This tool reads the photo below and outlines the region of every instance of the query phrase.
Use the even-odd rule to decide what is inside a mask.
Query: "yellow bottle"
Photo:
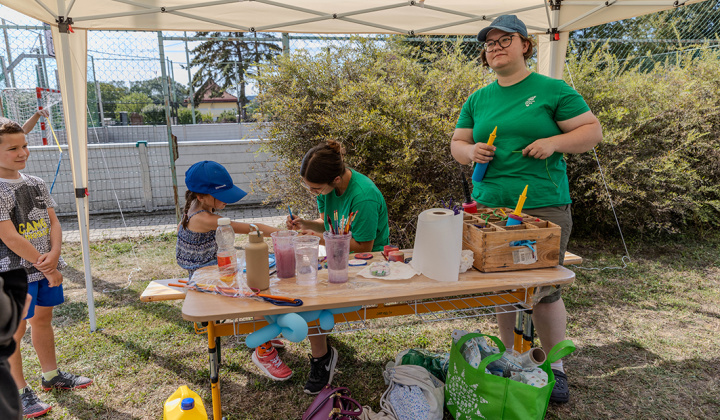
[[[183,385],[178,388],[166,401],[164,405],[163,420],[208,420],[208,416],[202,401],[198,394],[189,389],[187,386]]]

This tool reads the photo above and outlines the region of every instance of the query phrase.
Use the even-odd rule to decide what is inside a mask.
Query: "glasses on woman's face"
[[[486,51],[490,52],[494,51],[497,47],[505,49],[511,45],[513,38],[517,35],[507,35],[501,37],[497,40],[490,40],[486,41],[484,47]]]
[[[332,186],[328,184],[326,184],[320,187],[315,187],[309,186],[303,179],[302,184],[311,194],[316,195],[323,195],[328,193],[328,187],[332,188]]]

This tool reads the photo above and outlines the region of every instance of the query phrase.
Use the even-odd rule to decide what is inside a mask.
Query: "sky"
[[[88,82],[95,81],[95,73],[99,82],[123,81],[128,82],[152,79],[161,76],[159,61],[157,32],[144,32],[90,31],[88,35]],[[170,61],[174,80],[187,86],[189,82],[189,76],[187,70],[183,68],[186,64],[185,42],[181,40],[164,40],[165,57]],[[38,47],[41,30],[9,30],[13,59],[22,49],[26,52]],[[24,59],[14,70],[17,79],[23,78],[22,83],[16,81],[16,87],[31,88],[37,86],[43,86],[36,71],[37,59]],[[8,25],[42,26],[41,22],[17,12],[5,6],[0,5],[0,17],[4,18]],[[313,49],[328,45],[327,41],[299,40],[291,40],[291,48],[302,48]],[[46,60],[47,74],[51,88],[55,88],[55,60]],[[249,82],[246,86],[246,95],[252,96],[257,94],[257,88]],[[183,32],[163,32],[164,36],[183,36]],[[187,43],[190,51],[200,43],[196,41]],[[0,46],[0,56],[4,52],[5,46],[3,42]],[[188,32],[187,36],[193,36],[195,32]],[[229,92],[234,94],[232,87]]]
[[[164,41],[165,55],[173,64],[174,75],[176,82],[188,84],[188,72],[179,66],[186,64],[185,45],[184,41]],[[5,6],[0,5],[0,17],[4,18],[9,25],[18,25],[39,26],[43,23],[15,11]],[[118,80],[143,80],[148,79],[148,65],[142,65],[134,68],[126,65],[122,70],[116,70]],[[96,65],[105,58],[123,59],[123,54],[113,52],[114,48],[103,48],[94,43],[90,33],[89,38],[89,54],[97,57]],[[148,42],[143,44],[154,46],[154,54],[135,54],[157,61],[157,35],[153,32],[148,32],[144,35],[137,35],[143,39],[148,36]],[[159,66],[155,66],[153,77],[160,76]],[[191,51],[198,43],[190,41],[187,45]],[[104,71],[98,68],[98,74],[106,74],[112,71],[110,68]],[[107,32],[102,36],[105,41],[114,32]],[[182,35],[182,33],[172,33],[172,35]],[[121,38],[128,39],[126,35]]]

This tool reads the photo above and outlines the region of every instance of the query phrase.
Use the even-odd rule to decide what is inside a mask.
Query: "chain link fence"
[[[256,62],[266,62],[276,55],[303,49],[311,53],[349,45],[354,37],[348,35],[152,32],[89,31],[88,36],[87,91],[91,213],[172,210],[175,206],[175,184],[171,170],[174,161],[181,179],[186,168],[195,161],[209,156],[232,168],[233,178],[242,179],[240,186],[250,190],[252,181],[272,170],[273,157],[257,154],[257,144],[249,140],[265,138],[263,127],[252,122],[257,89],[248,78],[257,70]],[[628,66],[650,67],[680,54],[694,54],[719,45],[720,0],[712,0],[663,12],[576,31],[570,34],[569,56],[581,57],[600,53],[613,55]],[[49,91],[58,89],[57,65],[53,56],[49,29],[38,21],[1,19],[0,50],[0,85],[3,115],[25,120],[48,102],[33,97],[38,88]],[[60,105],[54,104],[51,128],[38,124],[28,137],[35,151],[27,170],[54,184],[59,214],[74,214],[73,191]],[[481,47],[473,37],[429,37],[402,37],[402,41],[424,48],[453,48],[457,43],[468,57],[476,59]],[[165,110],[166,94],[180,158],[171,160]],[[379,44],[397,36],[371,36]],[[260,203],[264,197],[255,194],[248,202]],[[7,7],[0,6],[0,16],[6,16]],[[179,192],[181,204],[183,191],[181,180]]]

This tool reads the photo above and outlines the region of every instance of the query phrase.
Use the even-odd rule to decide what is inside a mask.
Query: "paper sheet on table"
[[[370,274],[370,265],[364,268],[357,274],[363,277],[384,280],[406,280],[420,274],[411,266],[402,262],[395,261],[389,262],[390,272],[387,276],[377,276]]]

